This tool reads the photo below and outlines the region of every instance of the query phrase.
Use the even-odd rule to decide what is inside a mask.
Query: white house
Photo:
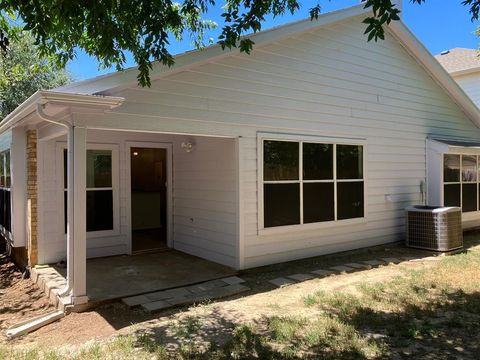
[[[480,108],[480,53],[478,49],[455,48],[443,52],[435,57],[455,80],[456,80],[461,87],[473,100]]]
[[[461,205],[469,225],[480,218],[478,165],[480,152],[480,111],[402,22],[393,22],[387,27],[385,41],[367,42],[362,21],[368,13],[361,5],[319,16],[317,21],[299,21],[252,35],[256,44],[251,56],[215,46],[177,56],[174,68],[154,65],[151,88],[138,88],[135,69],[82,81],[51,91],[40,91],[23,103],[0,124],[1,229],[14,253],[28,255],[30,265],[68,260],[68,289],[73,303],[86,302],[85,266],[87,258],[124,254],[165,246],[238,269],[247,268],[397,241],[404,238],[404,208],[410,204]]]

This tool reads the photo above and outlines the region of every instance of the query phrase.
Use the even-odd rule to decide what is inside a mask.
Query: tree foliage
[[[216,4],[216,0],[139,0],[84,0],[80,1],[64,0],[38,0],[34,1],[12,0],[1,0],[0,5],[0,48],[7,49],[11,30],[10,23],[19,19],[24,25],[24,29],[32,32],[42,54],[50,56],[54,55],[58,63],[64,65],[68,60],[73,59],[77,48],[82,49],[88,54],[96,58],[103,67],[115,66],[119,70],[124,68],[126,61],[126,54],[131,53],[139,68],[138,79],[140,86],[150,86],[149,73],[152,67],[152,61],[159,61],[166,65],[172,65],[174,60],[168,49],[171,38],[180,39],[184,36],[191,36],[196,46],[203,46],[203,34],[217,24],[202,18]],[[260,31],[267,16],[277,17],[286,13],[295,13],[300,7],[300,0],[223,0],[223,22],[218,42],[224,49],[237,47],[243,52],[249,53],[255,42],[243,35]],[[384,39],[384,26],[392,21],[398,20],[400,11],[395,6],[393,0],[363,0],[365,7],[373,9],[373,14],[364,20],[369,40]],[[480,8],[480,0],[460,0],[461,4],[467,6],[473,19],[478,19]],[[313,21],[319,16],[321,9],[319,4],[308,10]],[[421,4],[427,0],[410,0],[411,2]]]
[[[0,119],[2,119],[36,91],[42,89],[49,89],[64,85],[71,81],[71,77],[63,68],[58,66],[48,58],[40,56],[38,49],[34,44],[35,40],[32,35],[26,32],[16,35],[9,46],[8,52],[4,56],[0,57]]]

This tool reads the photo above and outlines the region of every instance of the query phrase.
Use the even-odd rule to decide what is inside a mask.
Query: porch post
[[[69,189],[68,214],[68,229],[73,239],[71,243],[73,248],[68,250],[69,261],[72,265],[67,267],[73,272],[72,284],[71,295],[73,305],[83,304],[88,301],[86,294],[86,128],[73,126],[71,132],[68,145],[69,159],[69,166],[73,166],[73,169],[69,169],[69,175],[73,173],[73,177],[68,180]]]

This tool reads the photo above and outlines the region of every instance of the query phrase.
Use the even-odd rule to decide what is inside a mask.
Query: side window
[[[473,212],[479,210],[479,194],[478,161],[478,156],[469,154],[444,154],[443,163],[443,190],[444,206],[454,206],[461,207],[463,212]]]
[[[113,215],[113,197],[112,164],[112,150],[97,150],[89,149],[87,152],[87,161],[86,181],[87,185],[86,194],[87,201],[86,205],[87,211],[87,232],[113,230],[114,226]],[[64,203],[65,225],[65,233],[67,224],[67,166],[68,162],[67,151],[65,148],[64,153]]]
[[[4,232],[11,232],[11,186],[10,163],[10,151],[8,150],[0,153],[0,226]]]

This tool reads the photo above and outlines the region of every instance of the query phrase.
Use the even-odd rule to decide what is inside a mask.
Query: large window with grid
[[[444,154],[443,161],[443,200],[444,206],[454,206],[461,207],[463,213],[479,211],[479,156],[474,154]]]
[[[11,184],[10,155],[10,151],[8,150],[0,153],[0,229],[4,234],[11,233]]]
[[[328,222],[359,218],[364,217],[364,178],[363,145],[353,144],[342,144],[305,141],[297,141],[270,139],[262,139],[263,155],[263,228],[269,228],[281,226]]]

